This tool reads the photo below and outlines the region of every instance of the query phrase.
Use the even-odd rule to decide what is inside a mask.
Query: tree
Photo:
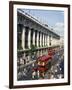
[[[36,50],[36,46],[32,44],[31,47],[30,51],[31,59],[32,59],[33,55],[35,57],[34,51]]]

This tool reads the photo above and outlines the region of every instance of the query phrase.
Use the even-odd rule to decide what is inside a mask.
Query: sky
[[[32,9],[23,9],[23,10],[36,18],[41,22],[45,24],[49,24],[48,25],[51,29],[52,27],[54,31],[61,36],[64,36],[64,12],[59,10],[46,10]]]

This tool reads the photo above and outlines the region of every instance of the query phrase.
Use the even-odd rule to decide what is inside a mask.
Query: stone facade
[[[17,10],[17,46],[18,62],[19,62],[23,60],[23,63],[27,64],[28,63],[34,59],[38,58],[40,56],[44,55],[48,55],[48,48],[53,47],[59,46],[60,44],[59,45],[60,36],[58,35],[52,30],[47,26],[46,26],[42,24],[37,20],[28,14],[21,10]],[[32,54],[32,58],[31,56],[31,52],[30,52],[32,45],[34,46],[35,50]],[[23,59],[20,59],[21,58]]]

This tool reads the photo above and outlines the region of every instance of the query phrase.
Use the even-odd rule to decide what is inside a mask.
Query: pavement
[[[62,49],[61,48],[58,52],[57,51],[53,57],[51,64],[51,68],[48,70],[46,72],[44,76],[44,79],[55,79],[64,78],[64,50]],[[33,66],[32,64],[36,62],[37,61],[31,61],[30,63],[25,66],[23,64],[20,68],[20,72],[18,72],[17,76],[18,74],[17,79],[18,80],[29,80],[41,79],[42,77],[37,78],[37,72],[35,78],[35,79],[32,78],[32,74],[33,70],[32,72],[33,68],[38,67],[37,66],[36,63],[34,67]],[[19,70],[19,67],[18,68]]]
[[[59,52],[55,54],[52,61],[52,65],[50,69],[51,70],[46,71],[48,72],[46,73],[44,78],[47,79],[55,79],[64,78],[64,55],[63,57],[64,53],[63,52],[65,51],[61,50]]]

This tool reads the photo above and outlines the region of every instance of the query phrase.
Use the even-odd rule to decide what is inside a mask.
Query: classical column
[[[47,42],[46,41],[47,36],[45,34],[45,47]]]
[[[51,42],[52,44],[51,45],[53,46],[53,40],[54,40],[51,36]]]
[[[44,46],[45,45],[46,47],[46,35],[44,35],[45,39],[44,43],[45,42]]]
[[[53,44],[55,47],[55,38],[53,38]]]
[[[35,46],[37,46],[37,30],[35,30]]]
[[[47,37],[47,44],[49,48],[49,34]]]
[[[48,41],[47,43],[48,35],[46,35],[46,44],[48,47]]]
[[[22,36],[22,47],[24,51],[25,48],[25,27],[23,27]]]
[[[53,44],[53,36],[51,34],[51,47]]]
[[[35,45],[35,31],[33,31],[33,45]]]
[[[44,35],[44,47],[45,45],[45,33]]]
[[[37,47],[39,47],[39,32],[37,32]]]
[[[31,30],[29,28],[28,35],[28,46],[30,49],[31,43]]]
[[[43,35],[43,48],[44,46],[44,33]]]
[[[40,31],[40,45],[42,48],[42,33]]]
[[[43,46],[43,32],[42,34],[42,38],[41,43],[42,41],[42,48]]]
[[[55,47],[55,39],[54,37],[53,44]]]

